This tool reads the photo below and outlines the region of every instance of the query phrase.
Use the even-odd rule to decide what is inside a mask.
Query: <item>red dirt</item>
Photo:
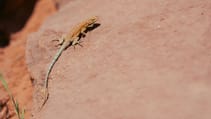
[[[11,42],[9,46],[0,49],[0,71],[3,75],[9,85],[9,87],[11,90],[14,96],[18,101],[20,103],[20,107],[22,107],[26,109],[26,114],[25,118],[28,119],[31,115],[32,97],[33,87],[31,79],[30,81],[30,76],[27,70],[27,68],[25,62],[25,46],[28,33],[29,34],[33,32],[38,31],[37,30],[45,19],[46,19],[46,17],[50,15],[56,11],[54,4],[51,0],[42,0],[37,2],[32,14],[25,25],[22,29],[22,30],[15,33],[10,36],[11,38],[10,40]],[[0,86],[0,98],[6,97],[6,93],[3,89],[1,85]],[[9,106],[10,112],[14,112],[10,102]],[[16,119],[16,116],[13,116],[12,119]]]

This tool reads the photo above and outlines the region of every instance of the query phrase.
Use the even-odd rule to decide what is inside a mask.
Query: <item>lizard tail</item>
[[[61,56],[62,52],[66,47],[65,45],[62,45],[58,52],[56,54],[49,66],[47,70],[47,72],[45,78],[45,84],[44,82],[45,88],[48,88],[48,78],[52,69],[52,68],[56,62],[59,57]]]

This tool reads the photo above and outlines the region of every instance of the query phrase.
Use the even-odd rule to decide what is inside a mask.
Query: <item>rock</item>
[[[26,55],[29,71],[36,82],[35,86],[38,87],[42,86],[44,76],[47,68],[53,57],[57,51],[56,42],[51,41],[58,37],[60,32],[66,33],[76,24],[93,15],[98,15],[100,18],[99,22],[101,25],[92,31],[87,33],[86,37],[81,39],[83,47],[77,46],[76,48],[70,47],[65,50],[55,65],[50,75],[49,86],[50,97],[43,110],[39,113],[35,113],[34,118],[43,119],[69,118],[80,119],[141,119],[163,118],[161,119],[195,118],[199,117],[205,119],[210,118],[211,102],[211,84],[210,80],[211,62],[210,48],[211,16],[211,9],[209,0],[200,1],[190,0],[187,1],[179,0],[166,1],[162,0],[130,0],[124,1],[122,0],[108,1],[91,0],[87,2],[80,0],[66,4],[57,14],[50,17],[42,26],[39,31],[30,35],[27,42],[27,48]],[[39,98],[35,96],[34,106],[39,105]]]

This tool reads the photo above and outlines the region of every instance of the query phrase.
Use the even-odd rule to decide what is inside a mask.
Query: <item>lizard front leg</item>
[[[85,38],[86,34],[85,32],[87,28],[82,28],[80,32],[80,35],[81,33],[83,38],[84,36]]]

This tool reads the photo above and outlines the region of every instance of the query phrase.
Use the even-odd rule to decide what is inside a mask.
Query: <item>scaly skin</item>
[[[45,88],[44,91],[44,100],[43,105],[42,103],[40,110],[43,107],[48,99],[49,95],[48,88],[48,78],[53,67],[56,62],[61,55],[64,50],[68,47],[70,46],[74,46],[80,43],[79,41],[80,37],[80,34],[85,35],[85,30],[86,32],[87,28],[92,27],[96,22],[98,18],[99,17],[94,16],[85,21],[74,27],[70,33],[66,35],[62,35],[62,36],[59,40],[59,42],[61,45],[60,49],[58,51],[54,57],[48,68],[45,78],[44,87]]]

